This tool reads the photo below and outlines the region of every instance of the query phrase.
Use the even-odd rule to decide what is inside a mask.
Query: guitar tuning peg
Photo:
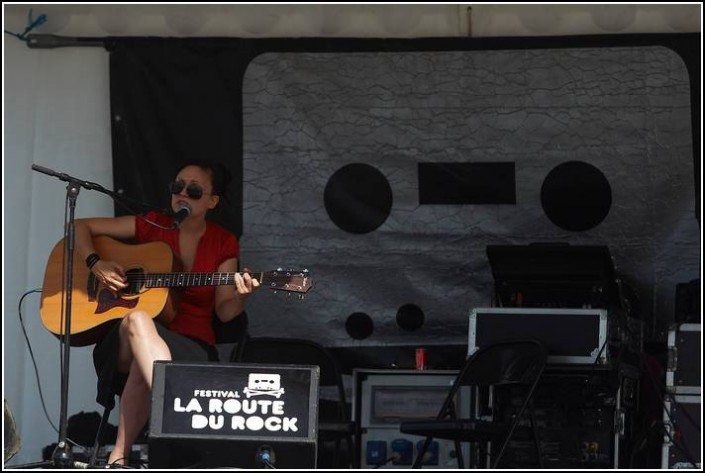
[[[307,269],[305,269],[301,272],[307,273],[310,271]]]
[[[278,267],[276,271],[279,271],[280,272],[284,270],[280,267]]]

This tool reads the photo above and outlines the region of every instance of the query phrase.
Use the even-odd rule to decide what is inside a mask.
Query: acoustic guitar
[[[133,245],[122,243],[106,236],[100,236],[93,239],[95,249],[102,259],[114,261],[122,266],[126,273],[127,287],[116,294],[103,285],[87,267],[78,253],[74,251],[73,274],[73,285],[71,293],[71,312],[70,341],[72,346],[83,346],[96,343],[109,329],[113,320],[120,319],[133,310],[141,309],[153,317],[159,316],[167,303],[170,288],[181,288],[191,286],[233,285],[237,273],[215,272],[200,273],[192,272],[174,272],[174,258],[170,247],[164,242],[153,242]],[[60,336],[66,332],[62,315],[66,300],[64,288],[64,240],[60,240],[53,249],[48,260],[44,279],[40,312],[43,325],[53,334]],[[312,279],[308,271],[278,270],[249,274],[263,286],[276,291],[304,294],[312,288]]]

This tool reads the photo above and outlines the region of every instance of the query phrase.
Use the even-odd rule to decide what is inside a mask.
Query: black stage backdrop
[[[214,218],[225,227],[239,235],[242,230],[242,128],[241,87],[243,71],[247,63],[239,49],[244,43],[240,41],[228,41],[224,43],[195,42],[164,39],[121,41],[114,45],[110,57],[110,80],[114,182],[115,188],[127,195],[159,207],[167,207],[169,200],[167,186],[180,163],[193,159],[221,162],[228,166],[233,175],[232,186]],[[117,215],[127,213],[125,209],[116,206]]]
[[[484,252],[485,245],[559,241],[608,246],[640,298],[648,336],[661,338],[672,315],[675,284],[698,276],[699,238],[693,235],[700,202],[700,36],[696,34],[524,38],[387,40],[337,39],[113,38],[109,40],[114,187],[127,195],[163,208],[169,199],[166,187],[180,161],[195,158],[224,162],[235,176],[228,197],[213,218],[243,239],[242,263],[259,271],[282,266],[309,267],[316,283],[310,298],[298,303],[258,294],[250,306],[252,334],[306,337],[336,347],[463,344],[467,337],[467,316],[471,308],[491,305],[492,282]],[[668,216],[654,211],[658,206],[672,207]]]

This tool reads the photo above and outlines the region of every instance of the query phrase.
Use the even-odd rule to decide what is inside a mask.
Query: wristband
[[[96,253],[91,253],[86,259],[86,264],[88,268],[88,269],[92,269],[93,266],[100,260],[100,256]]]

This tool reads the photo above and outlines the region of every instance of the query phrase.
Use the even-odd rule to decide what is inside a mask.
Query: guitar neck
[[[150,288],[182,287],[197,286],[209,286],[232,285],[235,283],[235,275],[239,273],[217,272],[207,272],[203,273],[193,272],[173,272],[171,273],[149,273],[138,276],[143,280],[145,287]],[[257,279],[260,284],[265,283],[267,278],[264,273],[250,273],[253,279]]]

